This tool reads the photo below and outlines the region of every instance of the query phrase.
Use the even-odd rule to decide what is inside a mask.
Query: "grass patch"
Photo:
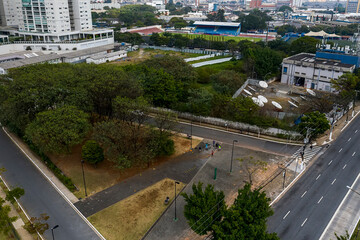
[[[169,196],[171,200],[174,198],[174,180],[168,179],[163,179],[163,180],[129,197],[95,214],[89,217],[88,219],[101,233],[107,240],[129,240],[140,239],[162,214],[167,207],[164,203],[165,198]],[[177,187],[177,195],[184,186],[181,182]]]
[[[183,36],[191,39],[200,38],[211,41],[219,41],[223,42],[226,41],[233,40],[237,42],[244,40],[250,40],[248,41],[258,42],[263,40],[260,38],[245,37],[235,36],[226,36],[214,35],[196,34],[183,34],[177,33],[173,35],[181,35]]]
[[[142,172],[148,168],[141,167],[133,167],[129,169],[121,170],[117,169],[112,162],[106,160],[95,166],[84,162],[84,171],[86,180],[87,192],[88,195],[92,195],[116,184],[117,183]],[[58,166],[65,175],[71,178],[78,190],[74,192],[74,195],[79,198],[85,198],[85,193],[82,173],[81,164],[81,145],[77,145],[72,149],[71,154],[65,155],[50,155],[51,160]],[[159,157],[151,167],[157,166],[163,162],[168,161],[190,150],[190,140],[183,137],[174,135],[172,138],[174,140],[175,152],[173,155],[165,157]],[[202,140],[194,138],[193,143],[194,146],[200,143]]]

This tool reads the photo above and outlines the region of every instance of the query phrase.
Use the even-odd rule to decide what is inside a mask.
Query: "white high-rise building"
[[[29,42],[24,48],[28,48],[34,49],[38,48],[43,49],[59,50],[82,49],[101,46],[114,43],[113,29],[99,29],[93,30],[92,23],[90,0],[0,0],[0,26],[18,26],[18,31],[14,31],[13,34],[18,36]],[[67,45],[61,45],[52,44],[62,42]]]
[[[22,14],[22,7],[21,0],[0,0],[0,26],[19,26],[19,24],[21,24],[23,19]]]
[[[0,22],[1,26],[19,26],[19,31],[28,32],[59,33],[64,33],[74,31],[92,30],[92,21],[90,4],[90,0],[0,0]]]
[[[89,0],[68,0],[69,4],[70,11],[71,27],[72,30],[75,31],[91,30],[92,28],[92,20],[90,2]]]

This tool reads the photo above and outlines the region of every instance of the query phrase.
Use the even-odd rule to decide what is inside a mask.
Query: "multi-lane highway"
[[[1,129],[0,132],[0,151],[1,155],[0,160],[0,167],[4,167],[6,171],[3,175],[4,180],[11,186],[24,188],[26,194],[20,198],[20,202],[28,214],[32,217],[39,217],[42,212],[50,216],[48,222],[51,228],[56,225],[60,226],[54,230],[55,236],[57,240],[81,240],[100,239],[92,229],[57,191],[53,187],[38,170],[24,155]],[[50,230],[47,230],[44,235],[46,239],[51,239],[51,234]]]
[[[337,140],[333,142],[323,155],[314,163],[294,185],[273,207],[275,212],[273,216],[268,219],[268,232],[277,232],[281,240],[300,240],[319,239],[319,238],[334,214],[336,210],[348,191],[347,185],[351,186],[360,171],[360,118],[356,118],[343,132]]]

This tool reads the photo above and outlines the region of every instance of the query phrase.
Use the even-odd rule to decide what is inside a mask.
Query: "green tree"
[[[287,33],[292,32],[296,32],[297,30],[295,26],[291,25],[283,25],[275,28],[278,34],[282,36],[283,36]]]
[[[83,145],[82,150],[82,158],[89,163],[92,164],[96,165],[98,163],[103,161],[104,159],[104,155],[103,150],[99,144],[94,140],[89,140]]]
[[[89,115],[73,106],[64,105],[66,106],[46,111],[39,113],[34,121],[30,123],[26,129],[26,137],[30,140],[42,151],[46,153],[69,153],[72,146],[80,143],[88,133],[91,127],[88,119]]]
[[[182,18],[174,17],[172,18],[171,18],[168,24],[170,27],[174,27],[176,29],[180,29],[186,27],[188,25],[186,21]]]
[[[257,74],[258,78],[262,79],[266,77],[268,78],[271,74],[275,74],[279,72],[280,68],[280,65],[282,61],[282,56],[277,52],[267,47],[265,48],[257,48],[253,50],[252,61],[253,59],[254,65],[254,69]]]
[[[209,116],[211,111],[211,99],[212,101],[213,94],[206,89],[204,88],[195,88],[189,90],[189,95],[187,103],[188,112],[189,111],[197,115],[205,116]]]
[[[310,140],[315,138],[319,135],[323,133],[327,130],[331,128],[329,122],[326,117],[325,114],[315,111],[316,112],[307,113],[301,118],[301,122],[298,126],[299,131],[304,137],[306,136],[308,131],[307,129],[309,129],[310,136]]]
[[[219,9],[215,14],[211,14],[211,13],[207,15],[207,21],[225,22],[226,21],[225,18],[225,11],[223,9]]]
[[[332,79],[331,81],[332,87],[339,91],[341,96],[344,97],[353,97],[355,94],[355,90],[360,88],[360,81],[359,77],[354,74],[350,73],[345,73],[337,79]]]
[[[280,12],[285,12],[286,11],[293,12],[293,9],[291,7],[285,5],[281,6],[278,10]]]
[[[211,75],[210,79],[213,85],[214,90],[221,94],[223,94],[231,96],[244,84],[246,77],[246,76],[240,74],[232,70],[224,70],[217,73],[218,74]]]
[[[272,215],[273,211],[269,205],[270,203],[270,198],[267,198],[265,192],[261,192],[257,189],[251,190],[251,184],[245,184],[244,188],[238,190],[238,195],[234,203],[224,214],[223,220],[212,225],[214,240],[227,239],[231,240],[244,239],[271,240],[280,240],[275,233],[267,233],[266,219]]]
[[[192,185],[193,194],[189,195],[185,193],[180,194],[184,197],[186,204],[184,208],[184,214],[192,230],[198,234],[203,235],[212,230],[212,225],[220,222],[225,211],[226,211],[225,196],[222,191],[215,191],[214,186],[208,185],[203,191],[203,183],[199,182],[197,185],[195,184]]]
[[[47,230],[49,229],[49,225],[46,221],[50,218],[47,214],[43,213],[38,217],[32,217],[31,216],[30,221],[26,222],[24,227],[29,233],[34,234],[38,232],[38,233],[42,234]]]
[[[350,236],[347,230],[346,229],[346,233],[344,235],[340,235],[340,236],[336,234],[338,233],[334,233],[336,237],[337,240],[349,240],[350,238]]]
[[[242,14],[240,14],[238,20],[236,21],[241,23],[241,28],[243,32],[246,32],[250,30],[262,30],[267,28],[267,24],[266,23],[267,21],[271,21],[273,19],[269,16],[268,16],[266,12],[263,12],[257,9],[253,9],[248,15]]]
[[[9,217],[9,214],[11,210],[10,206],[6,205],[4,205],[5,201],[1,198],[0,199],[0,232],[5,233],[3,234],[7,235],[11,229],[11,222],[13,222],[18,218],[16,217]]]
[[[11,190],[7,191],[6,192],[6,196],[5,200],[6,200],[13,204],[15,203],[16,199],[18,199],[25,194],[25,193],[24,189],[20,188],[21,187],[17,187]]]
[[[123,42],[130,43],[133,45],[138,45],[144,42],[144,41],[141,35],[137,33],[133,33],[127,32],[123,33],[119,32],[115,32],[114,35],[114,40],[117,42]]]
[[[314,38],[306,36],[297,39],[291,43],[290,50],[292,54],[296,54],[304,52],[307,53],[315,53],[317,49],[316,48],[316,44],[320,43],[320,41]]]

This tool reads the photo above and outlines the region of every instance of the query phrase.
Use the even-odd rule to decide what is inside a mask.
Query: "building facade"
[[[19,26],[22,22],[23,18],[22,11],[22,7],[21,0],[0,0],[0,26]]]
[[[0,26],[18,26],[19,31],[23,32],[44,33],[67,33],[73,31],[85,31],[92,30],[92,22],[90,0],[0,0]]]
[[[346,9],[346,13],[359,13],[360,1],[360,0],[347,0]]]
[[[316,58],[315,54],[302,53],[283,59],[282,67],[281,82],[286,84],[291,85],[301,86],[306,88],[332,92],[336,91],[331,87],[331,79],[337,79],[345,73],[352,73],[355,69],[355,65],[351,64],[341,63],[341,61],[318,58]]]

